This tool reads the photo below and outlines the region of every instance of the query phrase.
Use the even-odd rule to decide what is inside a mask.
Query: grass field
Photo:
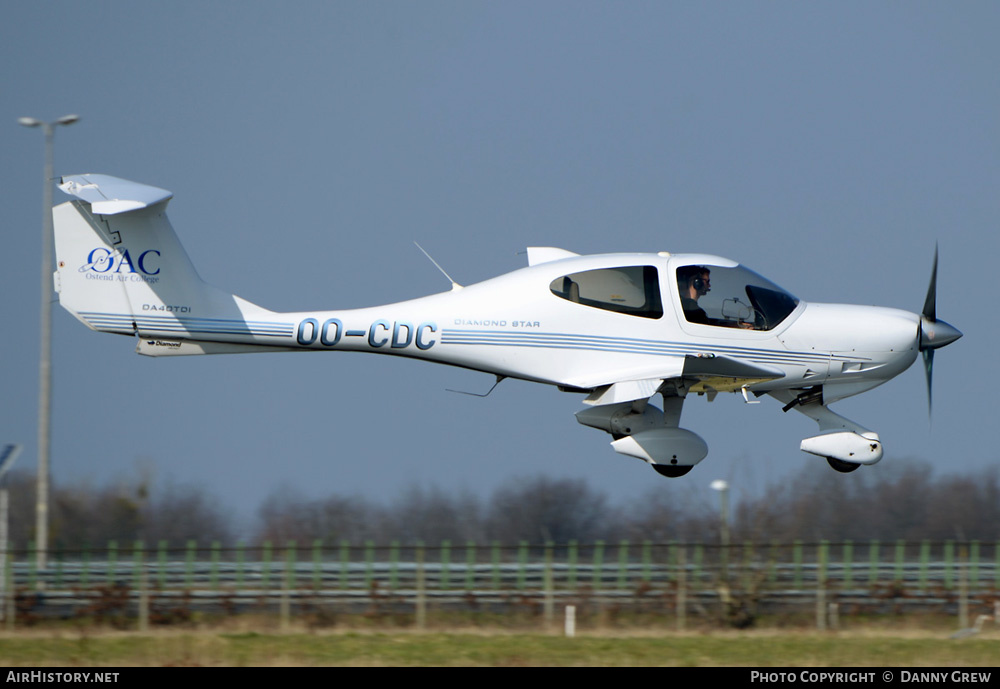
[[[991,629],[971,638],[950,639],[947,631],[870,629],[821,633],[804,630],[721,631],[683,634],[634,630],[585,633],[571,639],[562,636],[483,629],[422,633],[396,630],[280,633],[247,631],[167,631],[144,634],[108,631],[33,630],[0,634],[0,665],[11,667],[254,666],[669,666],[681,667],[724,666],[766,668],[789,667],[994,667],[1000,657],[1000,632]]]

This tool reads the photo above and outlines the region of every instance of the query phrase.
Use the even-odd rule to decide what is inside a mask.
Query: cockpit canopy
[[[573,302],[605,310],[647,318],[657,319],[663,316],[657,269],[652,266],[624,266],[583,271],[558,278],[550,283],[550,291],[555,295]]]
[[[728,267],[695,264],[677,267],[676,276],[683,315],[689,322],[717,326],[767,331],[774,328],[787,318],[799,303],[798,299],[786,291],[752,271],[742,266]]]
[[[737,264],[726,266],[702,264],[690,264],[677,267],[675,276],[683,316],[688,322],[714,326],[766,331],[772,329],[786,319],[799,303],[797,298],[754,272]],[[599,309],[650,319],[660,319],[664,313],[659,273],[656,267],[649,265],[635,265],[593,269],[569,274],[555,279],[550,283],[550,290],[554,295],[572,302]]]

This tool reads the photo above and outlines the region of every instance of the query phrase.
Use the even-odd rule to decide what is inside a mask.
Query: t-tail
[[[291,326],[276,314],[202,282],[166,217],[166,206],[172,195],[169,191],[105,175],[87,174],[63,177],[59,189],[77,198],[53,208],[57,268],[54,281],[61,305],[89,327],[97,331],[139,336],[138,352],[151,355],[256,351],[288,340]]]

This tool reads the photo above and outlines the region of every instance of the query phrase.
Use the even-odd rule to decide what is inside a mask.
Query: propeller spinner
[[[946,322],[936,318],[936,287],[938,256],[938,251],[936,246],[931,278],[920,321],[919,344],[919,349],[922,353],[927,384],[929,415],[932,408],[932,378],[934,350],[945,346],[962,337],[962,333]]]

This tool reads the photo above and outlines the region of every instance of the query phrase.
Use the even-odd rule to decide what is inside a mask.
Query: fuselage
[[[782,376],[753,384],[753,392],[824,385],[829,399],[844,397],[875,387],[906,369],[918,354],[919,315],[878,307],[804,303],[734,262],[716,256],[660,253],[577,256],[544,262],[466,287],[403,302],[360,309],[272,313],[241,301],[242,323],[205,323],[185,313],[136,319],[143,338],[179,338],[311,350],[366,352],[410,357],[574,389],[589,389],[621,381],[676,377],[685,356],[720,356],[780,371]],[[716,286],[700,300],[715,317],[708,322],[694,322],[684,308],[678,269],[699,266],[713,274]]]

